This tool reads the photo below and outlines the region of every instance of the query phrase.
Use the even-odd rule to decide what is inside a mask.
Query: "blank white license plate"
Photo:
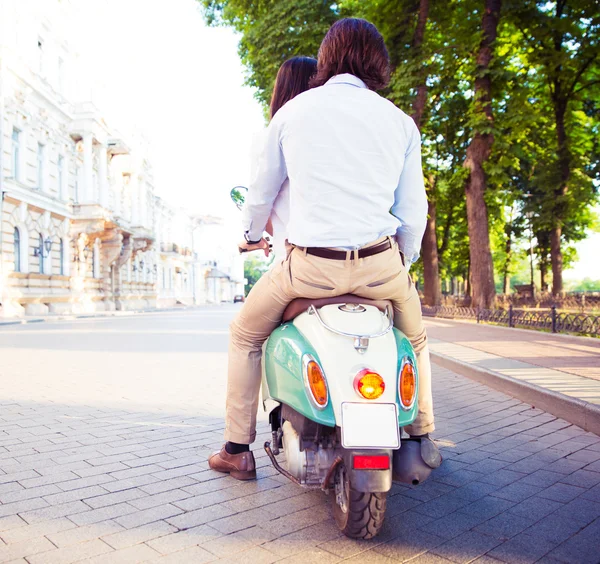
[[[400,444],[397,408],[396,404],[342,403],[342,444],[344,448],[374,448],[395,449],[399,448]]]

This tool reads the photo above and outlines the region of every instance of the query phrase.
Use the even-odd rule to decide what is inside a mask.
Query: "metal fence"
[[[438,307],[423,306],[422,311],[425,316],[454,319],[472,319],[478,322],[486,322],[504,325],[511,327],[520,327],[540,329],[558,333],[564,332],[590,335],[600,337],[600,315],[592,315],[581,313],[559,312],[555,306],[545,310],[537,310],[517,309],[510,306],[506,309],[479,309],[463,307],[436,306]]]

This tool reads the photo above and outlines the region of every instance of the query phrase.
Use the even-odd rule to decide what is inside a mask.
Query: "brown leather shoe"
[[[228,473],[234,478],[241,480],[250,480],[256,478],[256,469],[254,456],[251,451],[233,455],[228,453],[223,445],[221,450],[211,455],[208,460],[210,468],[218,472]]]

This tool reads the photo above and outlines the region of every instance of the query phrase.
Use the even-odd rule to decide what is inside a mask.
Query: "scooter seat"
[[[332,304],[358,303],[364,305],[370,305],[376,307],[380,310],[385,313],[387,308],[392,308],[392,303],[387,300],[373,300],[367,299],[351,294],[345,294],[338,296],[318,299],[300,298],[293,300],[286,308],[283,315],[283,322],[291,321],[301,314],[307,311],[311,304],[317,308]]]

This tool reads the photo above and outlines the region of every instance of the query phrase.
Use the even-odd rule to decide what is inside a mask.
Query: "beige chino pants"
[[[280,323],[285,309],[290,302],[297,298],[325,298],[350,293],[369,299],[387,299],[393,302],[395,326],[409,338],[417,354],[419,378],[418,416],[414,423],[405,430],[412,435],[420,435],[434,431],[434,423],[429,354],[418,294],[405,267],[395,241],[391,249],[370,257],[354,259],[354,252],[349,250],[346,261],[315,257],[296,247],[289,247],[287,259],[263,275],[250,292],[240,312],[230,327],[230,338],[225,440],[248,445],[254,441],[261,377],[262,344]],[[382,238],[367,247],[386,240]]]

